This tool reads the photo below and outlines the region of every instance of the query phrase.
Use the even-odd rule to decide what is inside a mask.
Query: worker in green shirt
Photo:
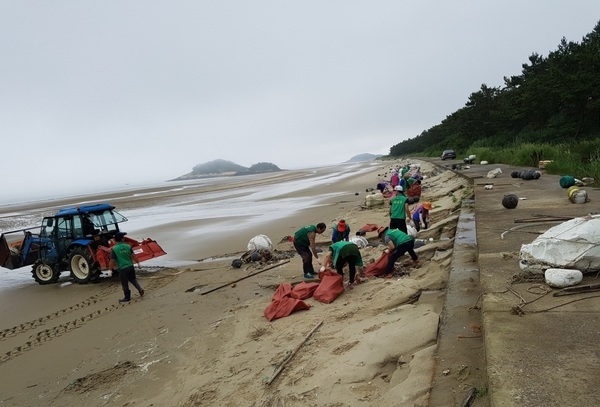
[[[390,199],[390,212],[389,210],[390,218],[390,229],[399,229],[405,233],[407,233],[407,228],[406,219],[410,219],[411,213],[409,207],[408,200],[401,185],[396,187],[397,194]]]
[[[113,246],[110,257],[111,261],[111,269],[117,269],[119,273],[121,283],[124,294],[124,298],[119,300],[119,302],[129,302],[131,299],[131,294],[129,288],[129,282],[138,290],[140,297],[144,296],[144,291],[136,279],[134,264],[136,262],[139,268],[139,261],[132,249],[130,245],[123,241],[126,232],[117,232],[114,237],[116,244]]]
[[[314,270],[312,262],[313,255],[319,265],[322,263],[318,259],[318,253],[317,253],[315,240],[316,234],[321,234],[325,231],[326,227],[325,223],[321,222],[316,225],[311,225],[305,226],[298,230],[294,235],[294,240],[293,244],[296,250],[302,259],[304,277],[308,279],[314,278],[317,274]]]
[[[356,266],[363,267],[363,262],[361,254],[358,247],[355,243],[347,241],[339,241],[329,246],[329,249],[324,258],[323,265],[326,267],[334,266],[339,275],[344,276],[343,267],[348,263],[349,273],[349,281],[348,288],[353,288],[355,282]]]
[[[383,278],[392,278],[394,269],[395,262],[403,255],[408,252],[412,259],[415,265],[418,264],[419,260],[417,255],[414,250],[414,238],[398,229],[387,229],[387,228],[379,232],[379,236],[384,238],[384,243],[389,247],[385,250],[389,253],[388,263]]]

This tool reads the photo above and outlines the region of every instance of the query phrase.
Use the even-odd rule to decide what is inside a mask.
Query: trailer
[[[127,221],[126,217],[115,211],[115,207],[107,203],[102,203],[61,209],[53,216],[43,218],[41,226],[5,232],[0,237],[0,266],[12,270],[32,265],[32,274],[35,281],[42,285],[56,283],[62,271],[68,271],[75,282],[83,284],[99,278],[101,272],[109,269],[111,251],[115,244],[114,235],[120,231],[119,224]],[[126,236],[122,240],[131,246],[140,262],[167,254],[155,240],[148,238],[139,241]]]

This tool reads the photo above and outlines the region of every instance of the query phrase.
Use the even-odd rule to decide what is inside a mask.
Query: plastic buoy
[[[574,185],[575,185],[575,178],[572,176],[567,175],[560,178],[559,183],[562,188],[568,188]]]
[[[502,204],[505,208],[509,209],[513,209],[517,207],[519,199],[516,195],[512,194],[508,194],[504,196],[502,200]]]

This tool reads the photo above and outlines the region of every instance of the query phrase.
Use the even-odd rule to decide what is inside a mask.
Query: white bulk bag
[[[584,217],[576,218],[562,223],[549,229],[529,244],[521,245],[519,265],[523,271],[540,274],[549,268],[556,268],[577,269],[583,272],[600,271],[600,215],[591,215]]]
[[[257,250],[266,249],[270,251],[273,250],[273,246],[271,241],[269,237],[265,235],[258,235],[251,238],[247,246],[248,251],[249,250]]]

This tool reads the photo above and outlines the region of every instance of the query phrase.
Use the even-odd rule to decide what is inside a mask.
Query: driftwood
[[[525,223],[546,222],[562,222],[574,219],[571,217],[559,216],[545,215],[535,215],[530,218],[515,219],[513,223]]]
[[[460,405],[460,407],[467,407],[471,406],[477,395],[476,391],[477,390],[473,387],[469,389],[469,390],[462,401]]]
[[[278,376],[285,366],[293,357],[303,345],[322,324],[324,322],[320,321],[306,336],[301,343],[299,343],[290,355],[282,362],[274,373],[266,382],[267,385],[270,385],[274,379]]]
[[[238,279],[222,285],[214,288],[208,291],[201,293],[201,295],[205,295],[238,282],[266,271],[281,265],[289,262],[291,260],[286,260],[280,262],[276,264],[248,275]],[[190,289],[185,291],[193,291],[193,289]]]

